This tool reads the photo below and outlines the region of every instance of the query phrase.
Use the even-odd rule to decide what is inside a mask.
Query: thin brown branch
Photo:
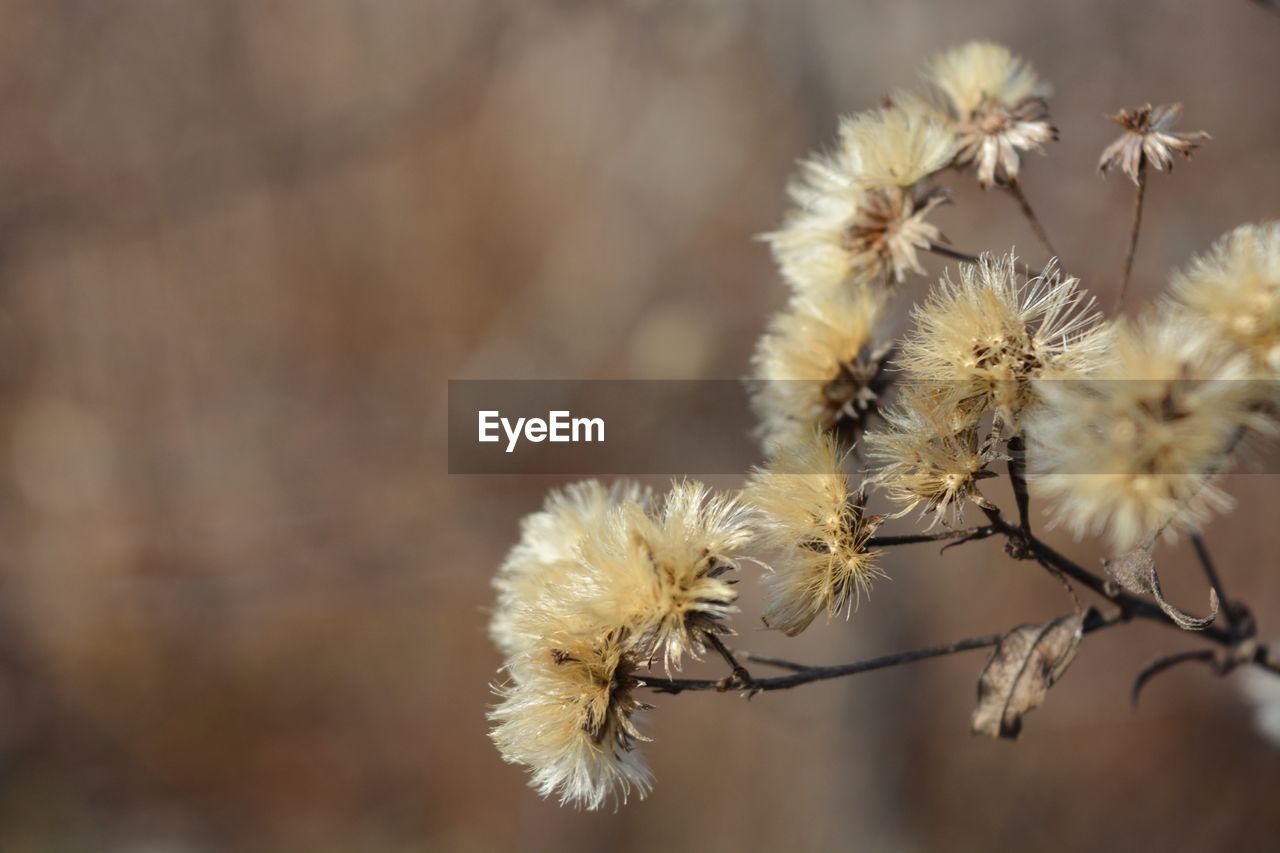
[[[734,655],[714,632],[704,632],[704,636],[708,643],[716,650],[731,669],[730,675],[720,680],[718,689],[722,691],[741,688],[752,683],[752,678],[748,670],[737,661]]]
[[[934,254],[970,263],[974,263],[980,260],[979,256],[961,251],[944,244],[936,243],[931,242],[927,250]]]
[[[952,529],[931,533],[902,535],[874,536],[868,541],[866,546],[868,550],[881,547],[889,547],[961,539],[968,541],[985,538],[1000,532],[1000,528],[993,525],[986,525],[978,527],[958,529]]]
[[[1131,690],[1131,704],[1135,709],[1138,704],[1142,690],[1148,682],[1161,673],[1188,662],[1204,662],[1212,664],[1218,660],[1218,651],[1214,649],[1197,649],[1164,655],[1156,659],[1142,669],[1136,677]]]
[[[1121,283],[1115,306],[1117,312],[1122,308],[1127,290],[1135,257],[1143,213],[1146,183],[1147,177],[1145,156],[1140,160],[1137,172],[1137,184],[1132,218],[1130,228],[1128,246],[1124,263]]]
[[[1007,445],[1010,456],[1007,466],[1017,509],[1019,517],[1019,524],[1023,531],[1029,535],[1031,531],[1029,506],[1030,500],[1029,491],[1025,477],[1026,467],[1026,448],[1025,443],[1021,435],[1016,435],[1008,440]]]
[[[946,244],[931,243],[926,250],[937,255],[950,258],[964,262],[975,263],[980,260],[980,256],[958,250]],[[1036,275],[1027,263],[1019,263],[1022,273],[1030,279]]]
[[[996,645],[1004,634],[990,634],[846,664],[834,666],[816,666],[800,669],[790,675],[753,679],[739,688],[748,693],[764,692],[787,689],[813,682],[832,679],[912,663],[918,661]],[[642,674],[638,679],[646,686],[659,692],[674,693],[701,690],[720,690],[720,680],[654,678]]]
[[[812,668],[812,666],[770,656],[739,649],[736,653],[737,656],[751,662],[795,672],[806,671]]]
[[[1014,179],[1003,186],[1018,203],[1021,211],[1028,222],[1033,232],[1050,257],[1060,257],[1054,248],[1042,224],[1029,203],[1023,191],[1020,181]]]

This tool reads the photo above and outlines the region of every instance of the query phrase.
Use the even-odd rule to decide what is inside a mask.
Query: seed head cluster
[[[895,92],[881,107],[841,119],[834,146],[800,162],[782,227],[763,236],[789,289],[789,301],[768,323],[752,358],[752,403],[764,457],[739,494],[718,494],[696,481],[675,482],[663,496],[633,483],[581,482],[550,493],[543,508],[523,519],[520,538],[497,572],[490,635],[504,658],[491,737],[507,761],[527,766],[538,793],[588,808],[649,791],[652,779],[639,753],[645,681],[671,674],[712,647],[731,663],[737,689],[757,690],[720,639],[739,607],[736,574],[745,562],[764,567],[764,625],[790,637],[854,611],[884,574],[882,550],[889,545],[1012,529],[982,484],[1007,470],[1018,502],[1024,547],[1034,546],[1029,506],[1078,536],[1101,537],[1115,556],[1199,526],[1232,506],[1221,480],[1243,445],[1280,432],[1280,223],[1248,224],[1233,230],[1175,274],[1168,292],[1138,318],[1105,319],[1079,281],[1052,259],[1033,274],[1005,244],[976,256],[951,249],[934,218],[953,195],[936,181],[945,170],[974,174],[979,186],[1014,189],[1030,221],[1037,222],[1019,188],[1023,154],[1058,138],[1048,114],[1048,91],[1028,62],[1001,45],[976,40],[944,52],[927,64],[925,92]],[[1181,106],[1147,106],[1115,115],[1125,133],[1102,153],[1100,170],[1118,169],[1137,182],[1140,214],[1144,169],[1166,170],[1209,137],[1172,130]],[[939,275],[913,308],[906,335],[895,335],[895,310],[931,254],[965,260]],[[982,529],[897,537],[877,533],[882,524],[916,513],[923,527],[958,525],[972,504],[992,521]]]

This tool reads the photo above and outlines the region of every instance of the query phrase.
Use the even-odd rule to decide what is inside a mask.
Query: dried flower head
[[[882,519],[866,514],[864,494],[850,490],[835,441],[830,437],[812,432],[806,440],[780,449],[765,469],[756,468],[743,497],[758,509],[762,542],[774,551],[773,572],[765,577],[771,596],[763,618],[767,626],[794,636],[805,630],[820,613],[826,612],[828,619],[843,611],[847,616],[862,595],[869,592],[872,579],[883,574],[874,562],[879,553],[867,551],[867,543]]]
[[[1208,253],[1193,259],[1187,270],[1175,276],[1172,288],[1177,299],[1190,310],[1201,316],[1225,339],[1252,358],[1254,364],[1273,377],[1280,373],[1280,221],[1265,224],[1241,226],[1219,240]]]
[[[1224,348],[1212,328],[1187,313],[1165,311],[1136,325],[1120,324],[1108,360],[1090,379],[1036,382],[1042,402],[1026,423],[1031,486],[1056,504],[1054,522],[1065,524],[1077,535],[1107,533],[1117,553],[1127,551],[1162,530],[1171,536],[1175,529],[1201,522],[1212,512],[1229,508],[1229,498],[1213,485],[1247,426],[1266,426],[1256,413],[1258,386],[1249,381],[1249,360]]]
[[[785,279],[799,293],[822,292],[890,277],[900,283],[908,271],[924,274],[916,253],[943,239],[938,229],[924,220],[932,209],[946,200],[944,190],[922,186],[920,179],[945,166],[952,158],[955,144],[951,134],[933,119],[896,109],[882,109],[843,120],[838,147],[832,153],[816,155],[801,163],[800,173],[787,188],[795,206],[788,214],[783,229],[762,236],[770,245]]]
[[[651,787],[651,776],[638,752],[633,749],[634,740],[648,740],[635,727],[631,715],[648,707],[632,695],[637,684],[634,661],[627,652],[620,631],[599,636],[583,635],[571,629],[552,632],[508,666],[517,680],[498,689],[502,701],[488,716],[496,725],[489,734],[507,762],[527,765],[532,771],[531,784],[543,798],[558,792],[561,804],[570,803],[592,809],[599,808],[610,793],[625,799],[634,787],[642,799]]]
[[[1110,168],[1118,168],[1131,178],[1135,184],[1139,182],[1141,169],[1148,163],[1158,171],[1172,170],[1174,152],[1190,158],[1191,152],[1203,142],[1212,138],[1206,132],[1178,133],[1171,130],[1181,115],[1182,104],[1152,106],[1148,104],[1131,110],[1121,110],[1110,119],[1124,129],[1124,133],[1104,150],[1098,165],[1099,172],[1105,174]]]
[[[1028,280],[1019,272],[1013,255],[997,257],[983,256],[978,263],[960,265],[958,281],[945,276],[933,289],[924,303],[912,310],[916,328],[903,344],[899,363],[913,379],[950,383],[946,390],[952,406],[976,415],[993,408],[1003,425],[1016,428],[1020,413],[1035,399],[1029,380],[1037,377],[1083,373],[1093,367],[1106,345],[1106,332],[1098,313],[1092,311],[1093,300],[1077,287],[1078,279],[1061,277],[1054,261],[1039,276]]]
[[[582,542],[582,562],[591,567],[601,580],[590,598],[596,618],[627,628],[640,662],[661,657],[668,669],[679,669],[683,655],[703,654],[705,633],[729,633],[723,619],[734,612],[737,593],[725,573],[738,568],[739,550],[753,538],[750,507],[731,495],[717,495],[701,482],[675,482],[656,512],[650,513],[635,503],[624,503],[619,509],[619,522]]]
[[[1004,46],[990,42],[974,41],[948,51],[935,58],[927,70],[926,77],[944,96],[959,144],[955,164],[961,167],[976,162],[979,181],[983,187],[1018,181],[1021,150],[1042,152],[1042,144],[1057,139],[1057,131],[1048,120],[1047,88],[1042,86],[1031,66]]]
[[[817,428],[835,433],[846,445],[856,441],[889,381],[884,368],[889,348],[875,344],[874,333],[884,311],[885,298],[879,291],[862,288],[850,293],[836,292],[793,301],[789,308],[774,317],[754,354],[753,406],[760,420],[759,432],[767,449],[807,438]]]
[[[909,188],[924,178],[948,166],[956,155],[957,143],[953,133],[933,116],[918,111],[891,107],[859,113],[842,119],[839,134],[842,149],[851,152],[856,163],[855,179],[866,188]]]
[[[570,588],[569,578],[580,579],[584,569],[578,562],[580,544],[586,537],[608,524],[611,513],[621,504],[629,502],[644,507],[650,498],[648,490],[633,482],[621,481],[609,489],[596,480],[587,480],[548,493],[542,510],[526,516],[521,523],[521,538],[508,554],[493,580],[497,595],[497,604],[490,623],[490,636],[507,658],[521,651],[534,639],[522,625],[521,614],[549,591],[561,591]]]
[[[864,434],[864,449],[872,467],[869,481],[901,508],[899,517],[922,505],[924,513],[933,516],[933,523],[960,519],[965,504],[971,501],[981,506],[990,506],[978,489],[979,480],[995,475],[984,469],[998,456],[980,442],[976,423],[968,423],[944,397],[945,388],[925,383],[905,387],[895,405],[882,413],[887,427]]]

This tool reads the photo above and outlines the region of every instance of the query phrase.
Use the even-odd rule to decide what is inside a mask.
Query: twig
[[[964,252],[953,248],[945,244],[931,242],[926,250],[934,254],[969,263],[975,263],[980,260],[980,256]],[[1030,279],[1035,276],[1030,265],[1021,262],[1022,273]]]
[[[740,688],[748,693],[763,692],[787,689],[812,682],[837,678],[977,649],[995,646],[1002,638],[1004,634],[990,634],[856,662],[837,666],[816,666],[801,669],[790,675],[751,680]],[[644,685],[660,692],[673,693],[700,690],[720,690],[720,680],[654,678],[640,674],[639,679]]]
[[[868,540],[866,547],[869,550],[880,547],[888,547],[960,539],[968,540],[985,538],[1000,532],[1000,528],[992,524],[978,527],[949,530],[932,533],[889,536],[875,536]]]
[[[944,244],[931,242],[927,250],[935,254],[970,263],[974,263],[980,260],[979,256],[957,250]]]
[[[1003,186],[1018,203],[1033,232],[1051,258],[1060,257],[1054,248],[1043,226],[1028,201],[1022,189],[1020,181],[1014,179],[1003,185]]]
[[[707,641],[721,656],[731,669],[731,674],[718,682],[718,690],[723,691],[733,688],[740,688],[751,684],[753,680],[748,670],[741,665],[730,650],[726,647],[717,634],[707,631],[703,635]]]
[[[1219,657],[1216,649],[1197,649],[1164,655],[1153,661],[1141,670],[1136,677],[1131,690],[1131,706],[1136,708],[1140,698],[1141,691],[1148,682],[1157,675],[1183,663],[1197,661],[1209,663],[1215,663]]]
[[[736,655],[751,662],[795,672],[806,671],[812,668],[812,666],[743,650],[737,650]]]
[[[1146,160],[1145,156],[1140,159],[1137,172],[1137,185],[1127,251],[1124,264],[1121,284],[1115,306],[1117,312],[1122,308],[1130,278],[1135,257],[1142,218],[1144,203],[1146,180]]]
[[[1007,465],[1020,523],[1022,530],[1029,535],[1031,531],[1029,506],[1030,496],[1025,476],[1026,468],[1026,448],[1025,443],[1021,435],[1015,435],[1008,440],[1007,445],[1010,456]]]

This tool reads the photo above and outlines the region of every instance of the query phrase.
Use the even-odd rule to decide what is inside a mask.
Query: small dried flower
[[[622,633],[616,632],[598,637],[585,637],[571,630],[551,633],[507,667],[519,672],[514,682],[498,689],[502,701],[488,716],[496,724],[490,735],[506,761],[527,765],[532,771],[531,784],[543,798],[559,792],[561,804],[571,803],[591,809],[599,808],[610,793],[626,798],[634,787],[642,799],[651,787],[651,776],[638,752],[633,749],[635,740],[649,740],[636,729],[631,715],[649,707],[635,698],[635,662],[625,650]]]
[[[955,165],[962,166],[976,163],[979,182],[984,187],[1017,182],[1020,166],[1019,150],[1041,152],[1043,144],[1057,139],[1057,130],[1049,121],[1045,87],[1041,85],[1031,65],[1004,46],[990,42],[974,41],[948,51],[935,58],[926,72],[927,78],[944,96],[959,144]]]
[[[662,657],[668,669],[679,669],[683,655],[699,656],[705,649],[704,634],[730,632],[723,620],[734,611],[737,594],[726,573],[737,569],[739,550],[753,538],[750,507],[730,495],[714,495],[706,485],[694,481],[676,482],[654,514],[631,502],[619,507],[619,522],[582,542],[581,559],[601,579],[589,598],[599,620],[627,628],[640,662]]]
[[[950,164],[956,153],[957,144],[954,136],[944,124],[933,117],[917,111],[890,107],[861,113],[841,119],[840,140],[842,149],[855,153],[857,160],[855,179],[867,188],[908,188]]]
[[[1175,296],[1186,307],[1204,318],[1224,338],[1238,349],[1249,354],[1255,365],[1273,377],[1280,373],[1280,221],[1257,225],[1244,225],[1221,238],[1207,254],[1194,258],[1186,271],[1175,276],[1172,287]]]
[[[568,578],[581,574],[582,569],[577,562],[580,544],[589,535],[605,526],[611,513],[621,504],[630,502],[643,506],[650,500],[648,490],[632,482],[621,481],[610,490],[594,479],[569,485],[548,495],[542,510],[526,516],[521,523],[521,538],[509,553],[493,580],[498,602],[490,623],[490,636],[507,658],[524,649],[532,639],[520,624],[519,614],[547,591],[565,589]]]
[[[889,382],[884,367],[889,348],[876,345],[873,333],[883,314],[885,301],[882,293],[864,288],[850,293],[836,292],[807,299],[795,299],[787,309],[773,318],[754,355],[753,405],[761,421],[760,433],[767,449],[806,438],[817,428],[835,433],[846,445],[856,440]]]
[[[917,253],[942,239],[940,231],[924,218],[947,197],[942,189],[922,186],[920,179],[950,163],[954,150],[953,136],[933,120],[898,109],[884,109],[848,118],[842,123],[839,144],[834,152],[814,156],[801,163],[800,175],[787,188],[795,205],[780,230],[762,236],[771,247],[785,279],[797,293],[821,293],[888,277],[900,283],[909,271],[924,274]]]
[[[994,408],[1002,424],[1016,428],[1020,412],[1035,400],[1029,379],[1045,376],[1084,373],[1093,367],[1106,345],[1106,327],[1099,323],[1100,315],[1092,310],[1093,300],[1077,287],[1078,279],[1061,277],[1054,261],[1039,276],[1028,280],[1018,272],[1013,255],[997,257],[984,256],[978,263],[960,265],[958,282],[946,275],[914,311],[915,329],[903,344],[899,363],[913,379],[949,383],[950,405],[976,415]]]
[[[828,436],[811,433],[807,440],[779,450],[765,469],[756,468],[743,497],[759,510],[762,541],[778,555],[766,580],[771,594],[764,618],[766,625],[793,637],[806,629],[819,614],[825,612],[829,619],[844,610],[846,618],[863,594],[869,593],[872,579],[883,574],[873,561],[880,553],[867,551],[867,543],[882,519],[866,514],[864,494],[850,490],[835,441]]]
[[[905,387],[897,403],[882,414],[887,428],[866,433],[863,442],[872,471],[869,481],[901,508],[899,517],[922,505],[924,513],[933,515],[933,522],[959,520],[966,502],[990,506],[978,489],[979,480],[995,475],[985,469],[997,456],[980,443],[976,424],[959,425],[956,410],[942,400],[937,388],[926,384]]]
[[[1173,154],[1177,153],[1189,158],[1194,149],[1211,138],[1207,132],[1177,133],[1170,130],[1181,116],[1182,104],[1152,106],[1148,104],[1131,110],[1121,110],[1110,119],[1124,129],[1124,133],[1104,150],[1098,165],[1099,172],[1105,174],[1110,168],[1118,168],[1131,178],[1134,183],[1139,183],[1141,168],[1148,163],[1158,171],[1171,170],[1173,165]]]
[[[1266,425],[1255,412],[1258,386],[1248,380],[1249,360],[1224,348],[1212,328],[1185,312],[1166,311],[1139,324],[1119,326],[1109,358],[1093,377],[1066,381],[1038,381],[1035,386],[1043,401],[1027,422],[1031,486],[1055,503],[1055,522],[1067,525],[1076,535],[1107,533],[1117,553],[1125,552],[1163,530],[1171,537],[1176,528],[1193,525],[1230,506],[1229,498],[1213,485],[1246,427]]]

